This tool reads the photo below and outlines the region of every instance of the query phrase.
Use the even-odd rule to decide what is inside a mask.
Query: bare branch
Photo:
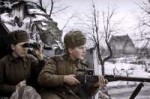
[[[106,40],[106,44],[108,48],[109,51],[109,55],[105,58],[104,58],[103,62],[105,62],[112,57],[112,51],[110,46],[108,42],[108,40]]]
[[[42,0],[39,0],[39,3],[42,8],[43,6]]]
[[[137,3],[135,4],[138,5],[140,8],[141,9],[148,14],[150,14],[150,9],[144,1],[143,3],[144,7],[140,5]]]
[[[51,14],[55,14],[65,10],[70,6],[65,6],[67,7],[61,8],[61,9],[54,12]]]
[[[51,18],[52,14],[55,14],[59,12],[63,11],[69,7],[70,6],[63,7],[63,8],[59,6],[59,7],[54,6],[59,2],[53,1],[55,0],[50,0],[47,4],[47,6],[43,6],[43,2],[42,1],[44,0],[39,0],[39,4],[36,4],[40,10],[41,9],[44,13],[45,12],[46,15],[50,18]],[[50,6],[50,9],[48,9],[48,6]],[[49,13],[48,14],[48,12],[49,12]]]
[[[66,23],[61,30],[63,31],[69,23],[70,21],[71,20],[72,20],[75,14],[76,13],[73,14],[68,18]]]
[[[101,26],[102,24],[102,29],[100,28],[99,23],[100,19],[99,18],[99,14],[97,10],[96,9],[94,2],[92,2],[92,6],[93,10],[92,15],[93,16],[91,21],[92,25],[91,23],[92,26],[91,31],[93,31],[89,34],[91,35],[90,39],[95,42],[95,46],[97,50],[98,59],[102,67],[102,74],[104,74],[104,65],[105,61],[109,59],[111,56],[112,58],[112,52],[111,48],[109,44],[109,40],[112,33],[116,31],[117,31],[117,26],[121,23],[122,19],[120,22],[115,22],[117,23],[112,22],[112,19],[115,13],[115,10],[117,9],[114,9],[110,10],[109,5],[107,11],[108,12],[104,11],[102,13],[102,22]],[[105,57],[103,57],[101,51],[102,49],[100,44],[102,38],[106,39],[105,40],[105,42],[109,51],[109,54]],[[103,31],[100,31],[101,30]]]
[[[40,5],[36,4],[38,7],[40,9],[44,12],[46,13],[46,10],[43,6],[43,2],[42,1],[44,0],[39,0],[39,4]]]
[[[49,17],[51,17],[53,10],[54,6],[54,2],[55,1],[51,0],[51,8],[50,6],[51,9],[50,10]]]

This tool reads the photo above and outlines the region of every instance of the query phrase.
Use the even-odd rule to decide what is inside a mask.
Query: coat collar
[[[16,57],[18,58],[15,57],[11,54],[7,55],[9,56],[9,60],[11,61],[18,62],[16,61],[21,60],[25,62],[27,61],[26,57],[21,58],[23,57]]]
[[[70,54],[65,54],[63,55],[64,59],[65,59],[73,63],[77,64],[81,62],[82,61],[78,59],[76,60],[72,60],[70,56],[68,55]]]

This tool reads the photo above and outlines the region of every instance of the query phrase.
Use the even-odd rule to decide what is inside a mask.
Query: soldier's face
[[[83,46],[79,46],[74,48],[69,48],[69,52],[72,59],[74,60],[78,59],[83,60],[84,59],[86,54],[86,50],[85,45],[81,45]]]
[[[17,45],[12,44],[11,47],[13,51],[14,54],[19,57],[23,57],[27,55],[28,49],[28,48],[21,46],[24,44],[29,42],[22,42],[20,43],[15,44]]]

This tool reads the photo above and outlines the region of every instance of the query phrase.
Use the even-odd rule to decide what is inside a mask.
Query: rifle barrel
[[[108,82],[121,80],[122,81],[131,81],[144,82],[150,82],[150,78],[146,78],[134,77],[130,77],[120,76],[108,75],[104,75],[104,76],[108,81]]]

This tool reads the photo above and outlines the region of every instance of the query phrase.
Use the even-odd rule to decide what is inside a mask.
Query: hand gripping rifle
[[[91,91],[93,88],[93,84],[97,82],[98,82],[99,78],[97,77],[99,76],[93,75],[93,70],[91,69],[79,69],[78,68],[76,77],[80,82],[80,84],[74,87],[74,86],[71,87],[70,85],[70,88],[72,91],[74,93],[79,96],[80,96],[81,99],[90,99],[88,98],[92,96],[92,91]]]
[[[93,69],[78,69],[77,72],[82,72],[82,74],[80,74],[76,75],[76,78],[82,83],[96,83],[98,80],[98,76],[92,74],[94,73]]]

